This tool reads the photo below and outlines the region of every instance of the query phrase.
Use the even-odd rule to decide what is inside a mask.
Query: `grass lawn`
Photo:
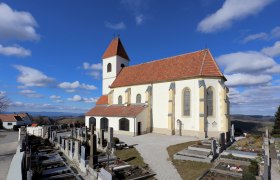
[[[124,161],[125,161],[131,165],[134,165],[144,167],[148,165],[144,162],[144,161],[140,154],[136,149],[137,148],[128,148],[130,149],[117,150],[115,153],[117,157]]]
[[[170,159],[180,175],[184,180],[192,179],[196,179],[209,169],[212,168],[213,165],[214,164],[191,161],[175,160],[173,159],[173,155],[179,151],[180,151],[186,148],[191,145],[195,144],[198,141],[193,141],[191,142],[183,143],[175,145],[169,146],[167,149]]]

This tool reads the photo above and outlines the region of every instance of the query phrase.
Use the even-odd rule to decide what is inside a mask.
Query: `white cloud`
[[[143,23],[144,17],[141,13],[140,15],[135,16],[135,20],[137,25],[141,25]]]
[[[112,22],[105,21],[104,23],[106,27],[114,30],[119,30],[126,29],[126,26],[124,22],[114,23],[110,23]]]
[[[102,70],[103,69],[102,64],[103,63],[92,64],[85,62],[83,64],[83,68],[86,70]]]
[[[74,113],[72,112],[82,113],[86,112],[90,108],[70,106],[64,105],[65,106],[49,104],[31,103],[27,103],[19,101],[14,101],[16,102],[11,102],[8,108],[9,111],[15,112],[20,111],[20,112],[24,111],[28,112],[32,111],[33,112],[42,112],[40,111],[49,112],[54,112],[52,111],[59,112],[67,112]]]
[[[259,13],[262,9],[273,1],[274,0],[226,0],[221,8],[215,12],[215,13],[208,16],[200,22],[198,26],[198,30],[205,33],[209,33],[218,31],[230,27],[234,21],[246,18],[246,17]]]
[[[101,73],[102,72],[97,71],[93,71],[88,74],[90,75],[95,79],[100,79]]]
[[[143,22],[145,18],[144,14],[143,13],[144,9],[146,9],[148,4],[146,0],[145,2],[142,0],[121,0],[121,4],[125,6],[128,10],[132,12],[135,18],[135,21],[136,25],[140,25],[144,23]]]
[[[230,94],[229,92],[230,101],[232,105],[231,110],[233,114],[252,114],[269,115],[273,115],[280,102],[280,96],[279,92],[280,90],[280,86],[277,86],[267,85],[265,86],[259,86],[245,89],[244,91],[240,91],[240,90],[234,88],[230,88]]]
[[[259,40],[267,40],[268,39],[268,35],[266,33],[262,32],[263,33],[252,34],[247,36],[243,39],[243,43],[246,43],[250,41]]]
[[[82,97],[79,95],[74,95],[72,98],[68,98],[69,101],[73,101],[77,102],[82,101]]]
[[[97,98],[84,98],[79,95],[75,95],[71,98],[66,99],[69,101],[80,102],[91,103],[95,103],[97,100]]]
[[[50,99],[60,99],[62,97],[57,95],[56,95],[52,95],[51,94]]]
[[[31,55],[31,51],[22,47],[16,45],[12,46],[8,46],[4,47],[4,46],[0,44],[0,54],[7,56],[13,56],[24,57],[29,56]]]
[[[7,4],[3,3],[0,3],[0,40],[37,40],[40,38],[35,29],[38,26],[37,23],[33,17],[29,12],[19,11],[14,10],[10,8]]]
[[[280,37],[280,27],[278,26],[279,27],[275,27],[275,28],[271,30],[271,36],[274,37]]]
[[[47,76],[38,70],[33,68],[20,65],[15,65],[14,67],[18,70],[19,70],[21,74],[18,76],[17,81],[25,86],[30,87],[34,86],[38,86],[40,87],[48,85],[50,83],[54,82],[54,79]]]
[[[278,42],[275,42],[273,46],[269,47],[266,47],[261,50],[261,52],[271,57],[273,57],[280,56],[280,41],[276,41]]]
[[[6,95],[6,92],[4,91],[0,91],[0,97],[2,97]]]
[[[269,75],[254,75],[246,74],[236,73],[238,74],[226,75],[225,75],[228,80],[226,83],[227,86],[232,86],[230,87],[239,86],[250,86],[264,84],[269,83],[272,79],[273,78]]]
[[[103,68],[101,63],[94,64],[90,64],[86,62],[84,62],[83,65],[83,69],[91,72],[87,73],[92,76],[93,76],[94,79],[100,79],[101,73],[101,72]]]
[[[39,94],[35,91],[26,89],[26,90],[19,91],[21,92],[19,93],[27,97],[32,98],[41,98],[44,96],[40,94]]]
[[[254,51],[248,51],[246,52],[239,52],[222,55],[217,58],[216,58],[220,66],[225,67],[225,68],[224,72],[228,74],[231,73],[256,73],[262,71],[266,71],[272,68],[278,64],[271,58],[261,53]]]
[[[271,39],[280,37],[280,27],[278,26],[274,28],[268,33],[263,32],[254,34],[247,35],[242,41],[244,43],[246,43],[250,41],[259,40],[271,40]]]
[[[81,83],[78,81],[73,81],[75,82],[70,83],[72,82],[65,82],[58,84],[59,89],[60,88],[69,90],[73,92],[73,90],[78,89],[93,90],[97,89],[96,86],[92,85],[84,84],[86,83]]]

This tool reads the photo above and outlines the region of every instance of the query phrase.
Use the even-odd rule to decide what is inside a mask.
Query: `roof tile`
[[[131,105],[125,106],[117,105],[113,105],[111,106],[97,106],[93,108],[88,112],[87,111],[86,116],[94,116],[111,117],[135,117],[140,113],[147,107],[143,105]]]
[[[141,64],[133,66],[129,66],[122,69],[122,70],[114,81],[111,86],[112,88],[119,87],[135,85],[146,84],[160,82],[171,81],[189,78],[198,77],[220,77],[225,78],[221,72],[210,52],[208,49],[199,51],[171,57],[146,63]]]

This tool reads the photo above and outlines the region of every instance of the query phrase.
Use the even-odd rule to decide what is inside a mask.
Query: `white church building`
[[[102,57],[103,67],[103,84],[102,95],[96,103],[96,106],[86,113],[85,121],[88,128],[91,123],[95,125],[97,130],[100,129],[108,130],[108,127],[113,127],[115,133],[126,134],[134,136],[152,132],[170,135],[176,135],[195,136],[203,138],[208,137],[218,137],[219,133],[228,131],[230,127],[229,100],[227,95],[228,89],[225,85],[226,80],[208,49],[197,51],[153,61],[137,65],[129,66],[130,60],[123,46],[119,37],[113,39]]]

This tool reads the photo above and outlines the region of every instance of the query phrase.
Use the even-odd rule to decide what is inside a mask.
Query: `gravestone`
[[[81,163],[85,168],[86,164],[86,160],[85,162],[86,158],[86,147],[85,146],[81,146],[81,156],[80,161],[81,159]]]
[[[69,140],[67,138],[65,141],[65,153],[68,157],[69,155]]]
[[[71,129],[71,138],[75,137],[74,136],[74,131],[75,130]]]
[[[103,141],[104,143],[104,129],[101,129],[100,132],[100,144],[102,148],[105,147]]]
[[[225,147],[225,133],[220,133],[219,142],[220,148],[221,146],[220,151],[223,151]]]
[[[266,129],[266,137],[269,138],[269,132],[267,128]]]
[[[113,141],[113,129],[111,126],[109,129],[109,139],[108,146],[111,150],[111,153],[114,154],[114,151],[115,145]]]
[[[87,127],[85,127],[85,142],[87,142],[87,135],[88,135],[87,131]]]
[[[213,154],[214,159],[215,158],[217,154],[216,149],[216,140],[212,140],[211,143],[211,150]]]
[[[79,161],[80,147],[80,141],[75,141],[74,157],[74,161],[75,159],[78,163]]]
[[[69,155],[70,158],[73,158],[73,140],[71,140],[73,139],[69,140],[70,144],[70,148]]]
[[[89,144],[91,144],[90,151],[90,164],[89,162],[90,167],[94,168],[94,167],[97,163],[97,151],[96,140],[96,136],[95,134],[91,134],[91,140],[90,138],[91,143]],[[90,130],[93,131],[93,129]]]
[[[226,144],[229,144],[230,142],[230,131],[227,131],[226,134]]]
[[[90,127],[91,135],[94,134],[94,125],[92,123]]]
[[[235,134],[234,136],[235,133],[234,124],[232,124],[231,129],[231,137],[232,143],[235,139]]]
[[[62,138],[63,137],[59,136],[59,143],[61,146],[62,142]]]

